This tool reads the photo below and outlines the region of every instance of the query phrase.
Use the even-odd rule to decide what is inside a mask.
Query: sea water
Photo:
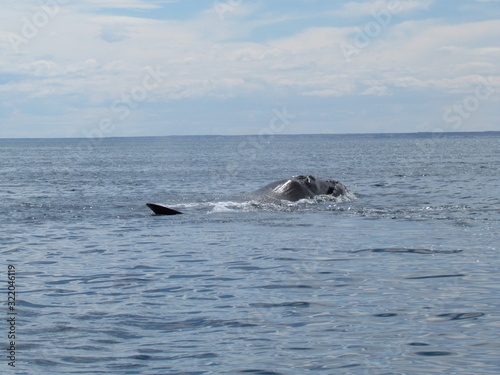
[[[500,168],[498,133],[485,134],[422,134],[406,135],[190,137],[0,141],[0,243],[3,283],[0,373],[20,374],[500,374],[500,279],[499,270]],[[255,190],[268,183],[300,174],[339,180],[349,188],[349,195],[338,199],[325,197],[281,204],[234,201],[234,195]],[[154,216],[144,204],[148,202],[166,204],[186,214],[175,216]],[[8,310],[8,266],[15,267],[15,304]],[[11,312],[15,312],[15,340],[8,339]],[[15,364],[9,357],[10,340],[15,344]]]

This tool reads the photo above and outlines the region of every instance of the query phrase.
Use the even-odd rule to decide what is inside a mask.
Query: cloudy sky
[[[500,130],[500,0],[346,0],[34,0],[3,1],[0,18],[0,138],[23,137],[147,136],[154,135],[293,133],[355,133]]]

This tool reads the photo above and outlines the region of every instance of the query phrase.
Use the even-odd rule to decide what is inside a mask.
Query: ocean
[[[0,200],[2,307],[0,373],[5,374],[254,374],[364,374],[500,374],[500,284],[499,261],[500,180],[499,133],[431,134],[214,136],[84,139],[0,140]],[[324,197],[280,204],[233,201],[231,197],[298,174],[338,180],[349,188],[347,197]],[[145,204],[149,202],[165,204],[186,214],[173,216],[154,216]]]

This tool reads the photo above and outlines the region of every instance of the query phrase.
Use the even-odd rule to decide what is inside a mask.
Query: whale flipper
[[[183,213],[162,205],[150,203],[145,204],[157,215],[174,215],[181,214]]]

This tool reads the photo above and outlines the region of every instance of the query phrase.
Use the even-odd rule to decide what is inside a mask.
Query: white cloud
[[[31,75],[39,77],[40,76],[56,76],[61,73],[61,69],[55,62],[43,60],[39,60],[28,64],[22,64],[20,67],[20,73],[23,74]]]
[[[170,1],[164,0],[159,2],[140,0],[108,0],[104,1],[96,0],[81,0],[76,4],[81,5],[86,7],[101,8],[115,9],[119,8],[130,9],[157,9],[161,8],[161,3],[174,3],[179,1]]]
[[[338,47],[343,42],[353,43],[351,28],[313,27],[288,37],[269,41],[268,45],[248,42],[226,42],[217,31],[209,38],[201,33],[202,28],[217,29],[223,22],[205,12],[201,17],[187,22],[150,20],[137,18],[93,15],[90,19],[86,14],[68,13],[47,34],[40,33],[27,47],[32,55],[11,56],[12,69],[16,60],[17,73],[26,75],[60,77],[64,82],[61,87],[78,90],[82,75],[86,75],[86,80],[95,84],[94,90],[107,93],[111,97],[140,81],[145,65],[159,64],[172,73],[172,79],[159,90],[165,98],[196,97],[207,95],[224,96],[224,90],[231,86],[231,96],[236,95],[238,90],[265,90],[265,87],[285,88],[299,94],[324,96],[330,94],[335,96],[354,93],[379,95],[388,91],[388,81],[399,87],[423,88],[426,82],[442,82],[442,89],[456,91],[462,86],[465,91],[467,86],[448,83],[474,73],[498,74],[497,65],[499,50],[495,43],[500,37],[500,21],[490,21],[452,25],[442,25],[435,21],[407,21],[388,28],[376,37],[348,63]],[[371,78],[387,82],[374,88],[358,87],[356,82]],[[425,2],[411,1],[407,3],[422,6]],[[31,61],[33,56],[52,56]],[[381,2],[360,3],[365,6]],[[128,6],[137,2],[132,1],[122,4]],[[228,86],[227,82],[238,82]],[[77,39],[78,47],[73,46]]]
[[[298,34],[281,39],[269,41],[269,44],[277,49],[289,51],[293,53],[300,54],[306,53],[308,51],[325,49],[334,47],[337,44],[341,42],[346,33],[345,29],[330,27],[324,27],[320,28],[309,28],[303,31]]]
[[[409,13],[416,10],[426,10],[435,0],[401,0],[397,1],[393,0],[369,0],[371,1],[357,2],[348,2],[343,5],[341,9],[335,11],[331,13],[338,16],[359,18],[371,15],[375,13],[388,12],[394,15]]]
[[[243,3],[221,22],[213,8],[202,11],[197,16],[185,21],[152,19],[91,13],[78,6],[66,6],[15,54],[5,31],[0,32],[0,78],[8,76],[0,86],[0,97],[16,119],[28,119],[25,111],[31,100],[56,101],[59,109],[54,121],[71,118],[77,109],[86,115],[79,118],[78,123],[98,119],[110,111],[110,104],[142,83],[148,66],[158,66],[169,75],[159,86],[149,92],[145,103],[160,103],[166,108],[176,100],[193,100],[239,98],[257,100],[261,97],[318,99],[324,100],[358,96],[365,102],[367,96],[390,98],[403,91],[408,94],[437,93],[441,95],[464,95],[474,91],[482,77],[490,77],[493,84],[498,85],[500,74],[498,63],[500,56],[500,20],[446,23],[443,19],[398,21],[384,26],[348,62],[339,47],[343,42],[355,45],[353,27],[323,26],[305,27],[298,32],[281,33],[282,37],[270,35],[265,43],[253,40],[252,35],[264,24],[268,25],[281,18],[270,15],[260,16],[260,7]],[[6,21],[7,30],[20,33],[23,14],[30,16],[35,8],[7,8],[0,18]],[[352,14],[368,14],[388,3],[376,1],[349,3],[341,9]],[[135,0],[116,1],[106,4],[129,9],[151,9],[160,3]],[[432,1],[410,0],[401,2],[405,12],[427,8]],[[85,3],[99,8],[100,2],[89,0]],[[292,18],[285,13],[281,19]]]

